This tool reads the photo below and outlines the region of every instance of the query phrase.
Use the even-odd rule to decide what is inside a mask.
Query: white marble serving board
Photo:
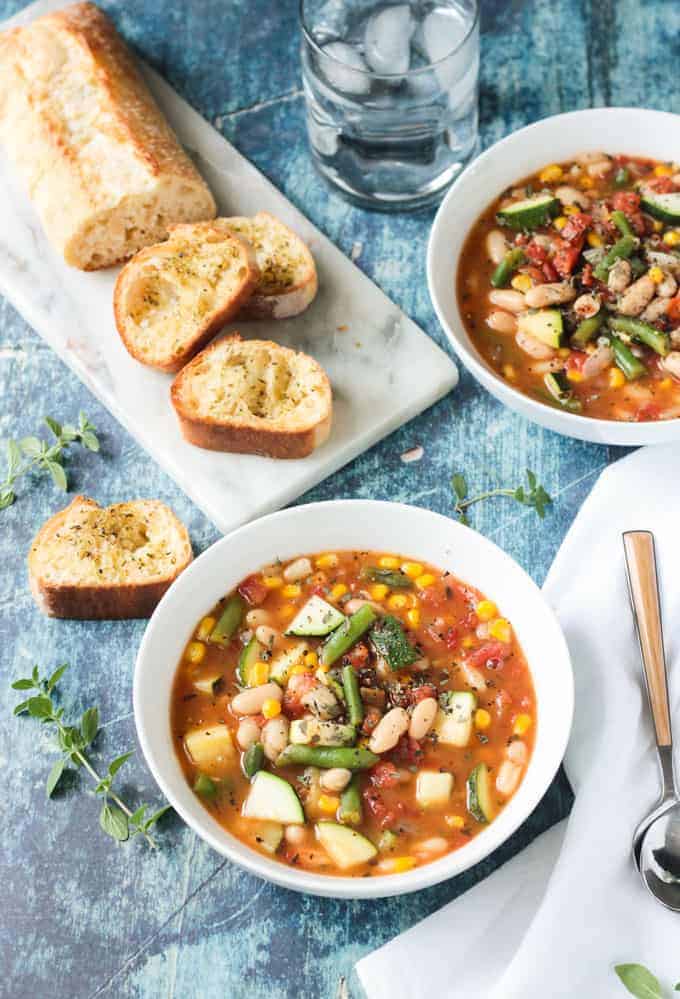
[[[66,266],[50,246],[18,178],[0,155],[0,291],[222,532],[285,505],[442,397],[456,384],[458,376],[454,363],[235,149],[150,68],[142,66],[147,82],[175,131],[196,162],[216,198],[222,215],[250,215],[265,209],[277,215],[305,238],[317,262],[320,290],[317,298],[304,315],[289,320],[231,324],[245,336],[270,339],[312,354],[328,372],[333,387],[334,419],[329,441],[305,460],[281,461],[248,455],[219,454],[195,448],[182,440],[169,398],[170,377],[138,364],[125,351],[114,326],[111,303],[117,269],[85,274]],[[23,23],[64,4],[59,0],[39,0],[2,26]],[[144,494],[144,483],[131,483],[131,492]]]

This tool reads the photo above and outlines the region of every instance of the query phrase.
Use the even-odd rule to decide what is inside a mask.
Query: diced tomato
[[[575,242],[571,243],[561,240],[559,247],[554,255],[552,263],[557,274],[564,279],[569,278],[574,268],[582,250],[583,242],[583,236]]]
[[[399,762],[408,765],[412,765],[416,763],[421,759],[423,752],[418,741],[405,734],[401,738],[392,752],[392,756]]]
[[[676,192],[678,188],[671,177],[667,176],[662,176],[649,179],[646,183],[647,186],[657,193],[662,194]]]
[[[363,722],[361,728],[362,735],[369,735],[378,724],[382,717],[382,713],[377,707],[370,707],[366,710]]]
[[[368,647],[364,642],[358,642],[343,658],[343,662],[351,665],[357,669],[367,664],[370,654]]]
[[[578,212],[570,216],[566,224],[560,232],[560,238],[569,242],[576,242],[580,240],[582,246],[582,238],[587,230],[592,224],[593,220],[591,216],[587,214]]]
[[[580,276],[581,283],[586,287],[591,287],[594,283],[593,268],[590,263],[586,263],[584,266]]]
[[[256,723],[260,729],[265,725],[267,718],[266,720],[262,713],[250,716],[250,719]]]
[[[658,405],[651,403],[647,403],[640,407],[637,412],[635,418],[637,422],[642,422],[655,421],[659,419],[661,414],[661,409]]]
[[[477,614],[474,610],[470,610],[461,621],[461,626],[466,630],[473,630],[477,628],[479,621]]]
[[[449,650],[453,650],[457,647],[459,640],[459,633],[457,628],[453,627],[449,627],[446,632],[444,638],[446,646]]]
[[[558,277],[558,273],[554,264],[547,260],[542,266],[542,277],[545,282],[552,282],[556,281]]]
[[[589,355],[587,353],[579,351],[572,351],[566,361],[566,367],[572,370],[581,371]]]
[[[635,192],[629,191],[618,191],[613,195],[612,202],[613,209],[621,211],[626,215],[635,213],[640,209],[640,195]]]
[[[494,704],[496,715],[501,718],[513,703],[513,699],[506,689],[500,689],[496,694],[494,700]]]
[[[399,773],[397,768],[394,763],[387,761],[381,761],[372,767],[368,772],[369,780],[374,786],[382,788],[388,788],[397,786],[400,782]]]
[[[529,242],[529,237],[524,233],[519,232],[514,239],[514,245],[519,246],[524,246]]]
[[[667,311],[667,317],[674,323],[680,322],[680,295],[670,299]]]
[[[436,584],[425,589],[419,593],[420,599],[422,604],[432,609],[436,609],[444,605],[447,601],[447,597],[444,589]]]
[[[283,708],[284,712],[288,717],[295,718],[301,717],[305,712],[305,708],[301,701],[302,697],[317,685],[318,682],[312,674],[300,674],[290,678],[289,682],[283,697]]]
[[[473,667],[478,667],[493,664],[495,667],[508,658],[512,653],[512,649],[510,645],[496,640],[490,640],[485,642],[476,649],[470,652],[468,657],[468,661]]]
[[[403,814],[405,807],[401,801],[395,801],[390,806],[386,805],[381,795],[374,788],[370,787],[364,790],[363,794],[363,798],[368,810],[378,822],[382,829],[387,828],[395,825],[399,817]]]
[[[239,594],[251,605],[257,605],[262,603],[267,595],[268,591],[259,575],[250,575],[238,587]]]
[[[437,698],[437,691],[434,685],[430,684],[423,684],[413,688],[409,692],[409,701],[414,705],[427,698]]]
[[[527,274],[531,278],[534,283],[539,284],[544,283],[546,279],[542,270],[536,266],[529,265],[521,268],[522,272]]]
[[[533,239],[525,248],[525,254],[532,263],[540,265],[544,263],[547,259],[547,249]]]

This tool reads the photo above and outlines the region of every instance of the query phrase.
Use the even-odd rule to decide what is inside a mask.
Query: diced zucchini
[[[292,744],[323,746],[343,746],[352,745],[356,739],[356,731],[354,726],[321,720],[317,718],[310,717],[292,721],[290,726],[289,739]]]
[[[275,854],[279,847],[283,838],[284,830],[283,825],[277,822],[262,822],[257,824],[254,830],[254,838],[257,844],[268,853]]]
[[[245,611],[245,602],[239,594],[233,594],[228,599],[226,604],[210,636],[210,641],[219,644],[227,644],[231,639],[240,625]]]
[[[316,834],[319,841],[326,850],[333,861],[340,869],[345,870],[367,862],[377,855],[377,850],[373,843],[364,836],[349,827],[328,821],[323,821],[316,824]]]
[[[497,217],[500,222],[516,230],[529,230],[539,227],[558,214],[560,210],[560,201],[551,194],[542,193],[517,202],[498,212]]]
[[[544,376],[544,384],[551,397],[562,406],[572,411],[578,411],[580,404],[578,400],[574,399],[573,393],[571,385],[563,371],[556,372],[547,372]]]
[[[478,822],[485,823],[492,821],[495,815],[495,810],[492,799],[490,774],[486,764],[480,763],[473,769],[468,778],[467,785],[467,806],[470,813]]]
[[[324,637],[341,625],[346,618],[339,610],[315,594],[307,602],[288,627],[286,634],[302,637],[309,636]]]
[[[270,674],[269,679],[276,682],[281,686],[285,686],[289,679],[292,668],[301,661],[309,647],[304,643],[300,642],[291,647],[290,649],[283,651],[273,658],[270,665]]]
[[[193,685],[196,690],[202,693],[212,695],[214,692],[215,685],[222,679],[222,674],[217,674],[194,681]]]
[[[217,785],[211,778],[204,774],[199,774],[194,783],[193,788],[196,793],[209,800],[213,800],[217,794]]]
[[[442,808],[448,805],[453,787],[453,777],[452,773],[433,771],[422,771],[418,774],[416,788],[416,800],[421,807],[427,809]]]
[[[680,223],[680,192],[660,194],[649,193],[644,195],[641,200],[641,207],[643,211],[664,222],[672,224],[676,224]]]
[[[315,673],[315,677],[326,687],[330,690],[342,704],[345,700],[345,693],[342,685],[331,673],[319,668]]]
[[[248,643],[242,650],[239,657],[237,668],[237,673],[241,684],[245,686],[257,686],[264,682],[268,679],[254,678],[252,671],[255,664],[260,660],[262,653],[262,647],[255,637],[252,637]]]
[[[550,347],[557,348],[561,346],[564,332],[562,314],[558,309],[542,309],[532,312],[528,312],[518,316],[518,330],[536,339]]]
[[[199,729],[195,729],[186,733],[184,737],[185,748],[194,764],[202,770],[212,775],[218,775],[231,768],[236,760],[237,755],[229,728],[223,724],[216,724]]]
[[[474,711],[477,705],[477,698],[472,692],[455,692],[447,691],[440,696],[440,705],[433,728],[439,742],[443,744],[462,748],[468,744],[472,733],[472,720]]]
[[[267,771],[261,770],[254,777],[249,794],[244,804],[242,813],[245,817],[265,820],[285,824],[303,824],[305,820],[303,809],[295,791],[289,782]]]

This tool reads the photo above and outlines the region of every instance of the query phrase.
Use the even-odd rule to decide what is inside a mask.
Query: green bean
[[[194,791],[203,797],[209,799],[215,799],[217,792],[217,786],[211,778],[203,774],[199,774],[196,779],[193,786]]]
[[[571,342],[572,346],[578,349],[583,349],[598,333],[602,325],[604,316],[601,311],[595,315],[585,319],[580,323],[571,338]]]
[[[616,210],[611,213],[611,219],[617,227],[623,237],[634,237],[634,234],[624,213],[620,210]]]
[[[368,750],[363,748],[333,747],[314,747],[290,743],[276,761],[277,766],[295,765],[316,766],[324,769],[343,768],[355,771],[369,768],[379,761],[379,757]]]
[[[614,179],[614,186],[618,188],[625,187],[631,179],[629,170],[622,166],[617,172]]]
[[[319,659],[321,665],[331,665],[348,651],[371,626],[377,618],[376,613],[369,604],[365,604],[338,627],[329,637],[321,647]]]
[[[614,355],[615,362],[628,380],[634,380],[647,374],[647,369],[635,356],[626,344],[616,336],[611,335],[610,340],[611,345]]]
[[[245,609],[245,602],[241,596],[237,594],[233,594],[228,600],[224,609],[217,623],[213,629],[210,636],[210,641],[220,644],[227,644],[231,639],[241,623]]]
[[[594,270],[594,276],[599,280],[605,282],[608,277],[609,271],[618,259],[626,259],[630,257],[637,245],[637,240],[631,236],[624,236],[611,246],[601,261]]]
[[[264,761],[264,750],[261,743],[255,742],[249,746],[243,755],[242,760],[242,768],[246,777],[251,778],[262,768]]]
[[[514,272],[525,260],[525,256],[523,250],[518,247],[509,251],[495,269],[490,279],[493,287],[497,288],[501,288],[507,285]]]
[[[341,795],[338,813],[338,819],[342,824],[359,825],[362,820],[362,810],[360,788],[360,779],[358,774],[355,774]]]
[[[359,726],[362,722],[364,717],[364,713],[357,675],[353,667],[348,664],[343,668],[342,675],[344,692],[349,722],[355,726]]]
[[[375,582],[382,583],[393,589],[405,589],[412,588],[413,584],[411,579],[404,573],[398,570],[383,569],[375,567],[368,567],[364,573],[365,577]]]
[[[670,339],[669,335],[642,321],[627,316],[616,316],[609,319],[609,326],[616,331],[625,333],[635,340],[646,345],[662,356],[666,356],[670,351]]]

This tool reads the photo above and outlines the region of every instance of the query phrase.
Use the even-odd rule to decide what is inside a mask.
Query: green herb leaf
[[[171,809],[172,805],[167,804],[155,812],[149,819],[144,822],[143,826],[144,830],[148,830],[157,823],[159,819]]]
[[[24,454],[30,457],[36,457],[42,452],[42,442],[36,437],[30,436],[24,438],[19,441],[19,446]]]
[[[27,706],[29,713],[32,717],[40,719],[49,718],[52,714],[53,708],[51,698],[44,695],[38,695],[27,700]]]
[[[80,436],[82,444],[89,450],[93,452],[98,452],[100,448],[100,444],[96,435],[90,431],[85,431]]]
[[[100,815],[100,825],[104,832],[116,840],[122,842],[128,839],[129,833],[128,819],[121,809],[106,802],[103,806]]]
[[[148,808],[147,804],[143,804],[133,812],[129,819],[130,824],[137,826],[141,823],[145,815]]]
[[[391,671],[397,671],[408,667],[418,660],[419,654],[407,638],[402,625],[398,618],[391,615],[386,615],[375,623],[369,633],[369,640],[378,658],[384,661]]]
[[[57,439],[61,438],[62,433],[62,429],[61,425],[55,420],[48,416],[44,418],[44,421],[48,427],[52,432]]]
[[[61,436],[61,442],[65,445],[77,440],[79,436],[79,433],[76,428],[69,424],[65,424],[62,428],[60,438]]]
[[[7,443],[7,475],[8,479],[12,479],[16,474],[21,464],[21,450],[18,444],[15,440],[11,439]]]
[[[97,734],[99,726],[98,721],[99,716],[97,707],[91,707],[86,710],[82,716],[80,729],[84,743],[86,746],[91,744],[95,738]]]
[[[646,967],[635,963],[628,963],[615,966],[614,970],[628,992],[638,999],[662,999],[662,993],[659,981]]]
[[[24,679],[20,679],[15,681],[11,684],[11,688],[15,690],[24,690],[31,689],[35,686],[33,682],[29,677]]]
[[[538,484],[536,474],[527,468],[526,474],[528,486],[528,490],[521,484],[513,488],[496,488],[482,492],[472,497],[467,497],[467,489],[465,485],[465,495],[462,491],[465,481],[462,477],[454,476],[452,480],[452,485],[457,498],[454,509],[461,523],[467,524],[469,523],[466,513],[467,509],[474,504],[489,498],[501,496],[510,498],[521,504],[534,509],[540,518],[544,519],[546,507],[552,503],[552,499],[542,485]],[[457,478],[462,479],[462,483],[456,483]]]
[[[110,776],[113,777],[124,764],[134,755],[133,751],[129,751],[115,758],[109,765],[108,771]]]
[[[49,460],[45,463],[55,485],[62,491],[66,492],[68,487],[66,474],[62,465],[57,460]]]
[[[0,493],[0,511],[7,508],[13,504],[16,498],[15,493],[10,489],[3,489]]]
[[[13,714],[16,716],[28,710],[28,700],[26,700],[16,705],[13,710]]]
[[[50,798],[56,788],[65,768],[65,759],[58,759],[53,765],[50,771],[46,784],[46,796]]]
[[[63,664],[55,670],[49,678],[47,682],[47,688],[48,692],[52,692],[61,678],[68,668],[68,664]]]
[[[467,483],[463,475],[459,474],[454,474],[452,478],[452,486],[456,495],[459,500],[466,500],[468,493]]]

